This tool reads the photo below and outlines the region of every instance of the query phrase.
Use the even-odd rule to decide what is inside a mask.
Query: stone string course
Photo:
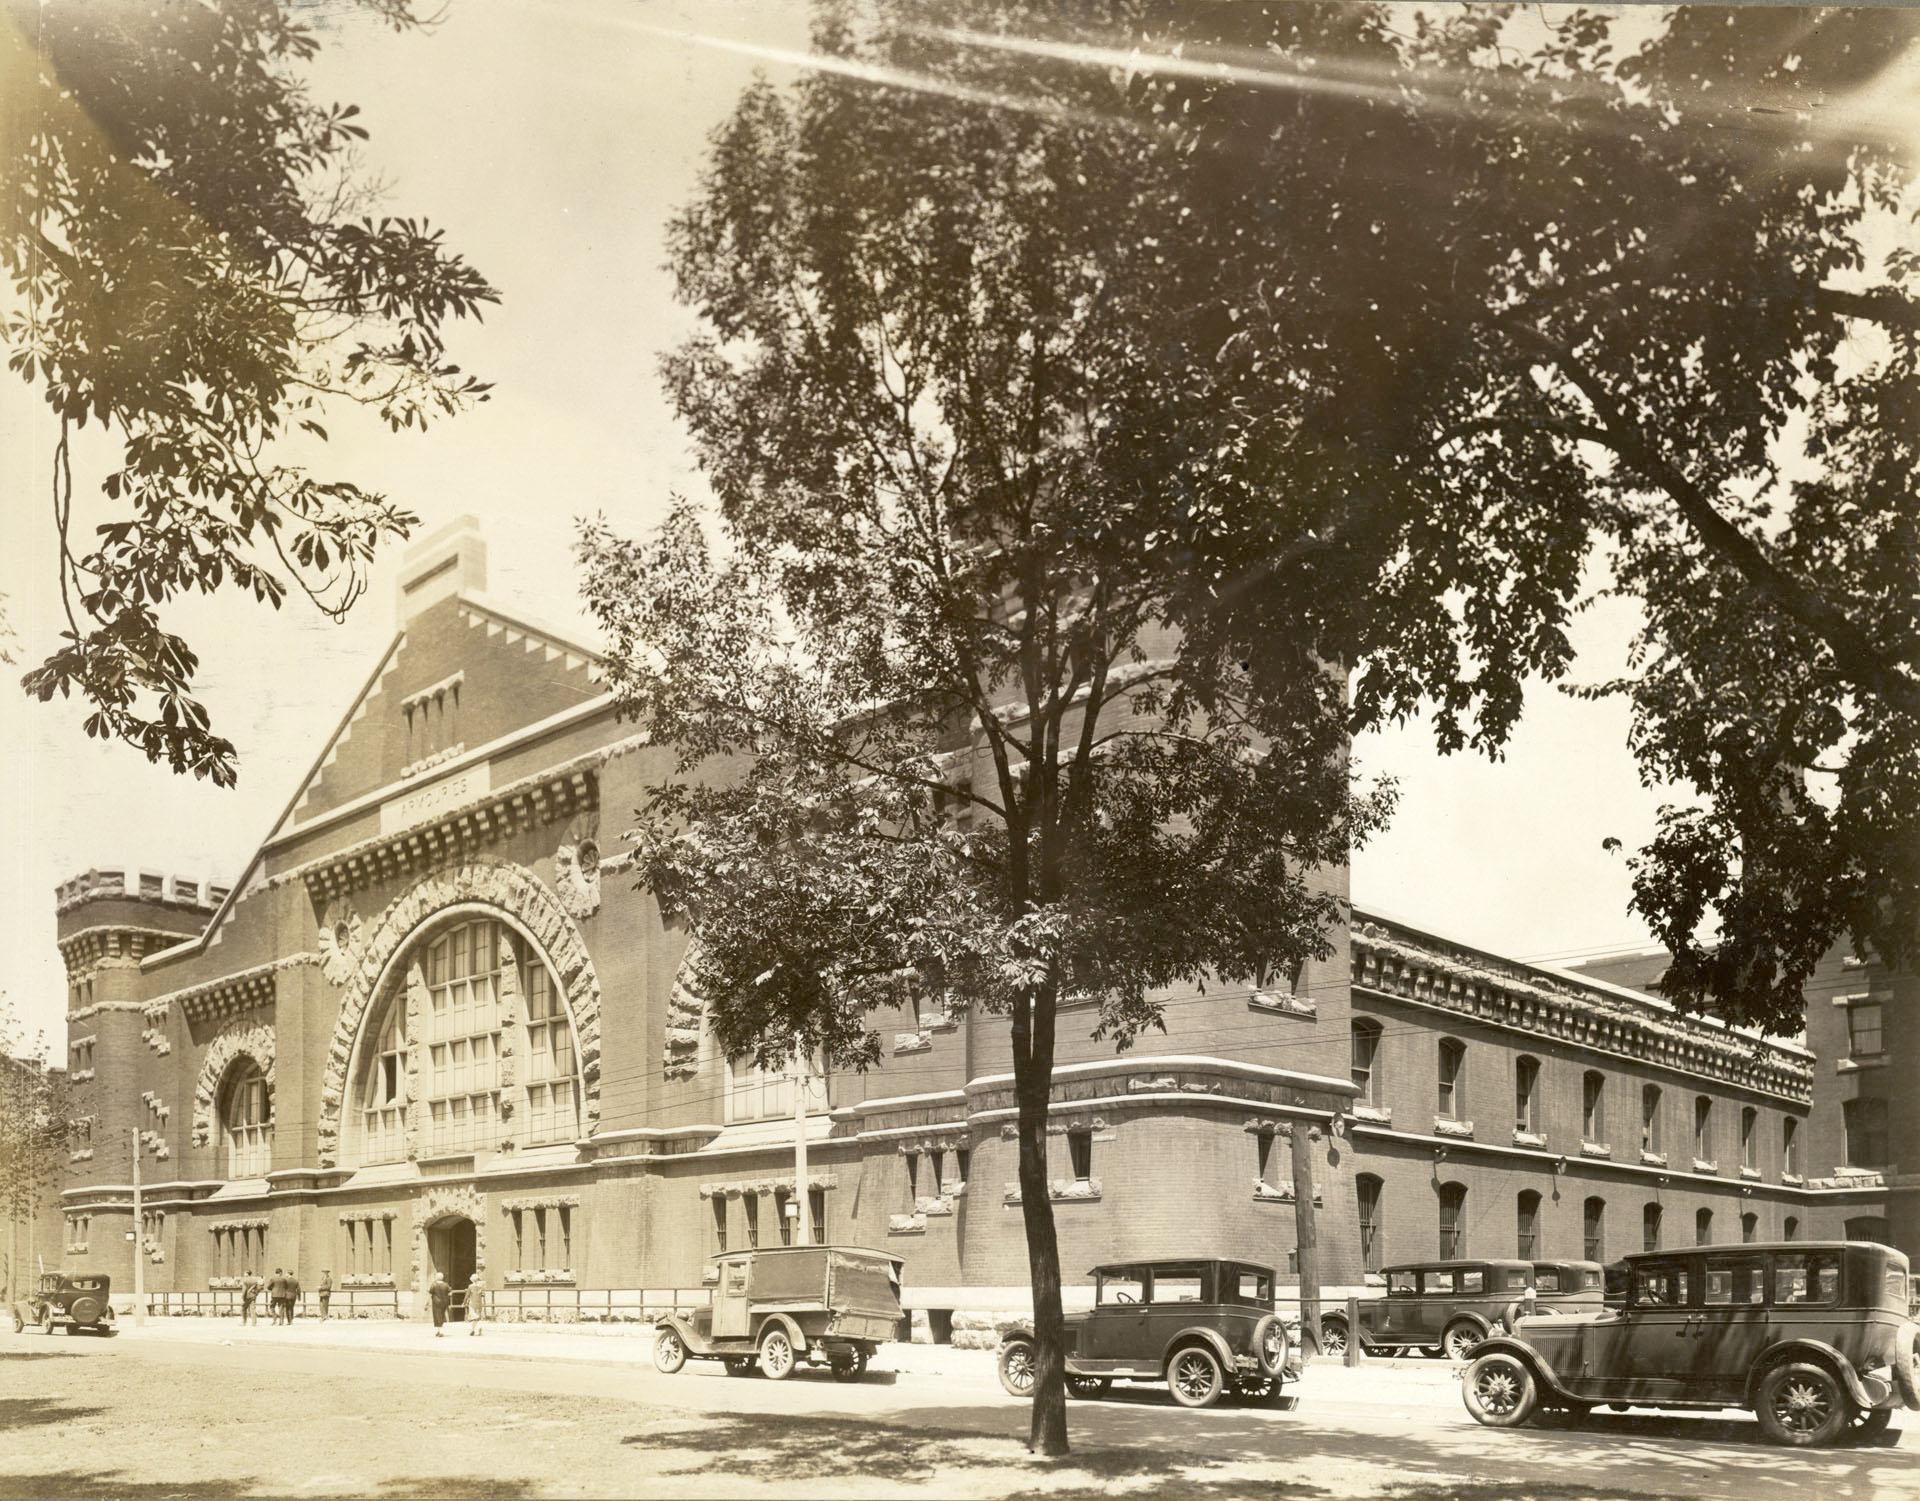
[[[556,972],[572,1019],[583,1087],[582,1136],[591,1137],[598,1129],[600,1110],[601,998],[598,980],[582,936],[552,890],[527,869],[498,858],[483,858],[426,877],[403,893],[369,924],[364,949],[345,986],[323,1077],[317,1136],[318,1164],[329,1168],[339,1164],[343,1110],[350,1083],[348,1075],[355,1046],[385,968],[424,924],[445,908],[471,903],[493,908],[520,921]],[[409,1036],[422,1036],[412,1012],[424,1002],[424,982],[408,985]],[[422,1099],[417,1079],[409,1087],[408,1100]],[[416,1069],[422,1048],[412,1048],[409,1060]],[[509,1083],[509,1073],[502,1072],[503,1090]]]

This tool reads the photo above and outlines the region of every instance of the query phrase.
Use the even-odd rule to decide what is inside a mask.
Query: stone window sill
[[[927,1216],[921,1213],[897,1214],[889,1216],[887,1231],[889,1235],[924,1234],[927,1227]]]
[[[1350,1114],[1354,1120],[1382,1124],[1391,1124],[1392,1112],[1390,1108],[1364,1104],[1356,1104],[1350,1107]]]
[[[1540,1133],[1516,1129],[1513,1133],[1512,1138],[1513,1144],[1519,1146],[1538,1149],[1545,1148],[1547,1144],[1545,1133]]]
[[[1270,1202],[1293,1203],[1297,1200],[1295,1186],[1291,1181],[1273,1184],[1260,1180],[1254,1184],[1253,1197],[1256,1202]],[[1313,1200],[1317,1206],[1322,1203],[1322,1194],[1316,1188]]]
[[[1886,1065],[1885,1055],[1871,1055],[1863,1058],[1843,1058],[1836,1063],[1836,1073],[1850,1073],[1882,1068]]]
[[[1803,1186],[1805,1181],[1803,1175],[1797,1173],[1783,1172],[1781,1176],[1781,1184],[1793,1186]]]
[[[1668,1161],[1666,1154],[1659,1152],[1654,1152],[1642,1150],[1640,1154],[1640,1160],[1643,1164],[1661,1167],[1668,1166]]]
[[[1744,1181],[1759,1181],[1762,1175],[1758,1169],[1744,1166],[1740,1170],[1739,1175]]]
[[[1583,1140],[1581,1144],[1581,1155],[1585,1157],[1607,1159],[1612,1158],[1612,1150],[1609,1144],[1587,1140]]]
[[[1717,1161],[1698,1158],[1692,1160],[1692,1168],[1694,1172],[1705,1174],[1718,1174]]]
[[[1262,1012],[1312,1018],[1317,1016],[1317,1003],[1312,999],[1295,995],[1285,995],[1255,990],[1248,998],[1248,1009]]]
[[[911,1032],[900,1032],[896,1034],[893,1051],[896,1056],[931,1051],[932,1041],[930,1029]]]
[[[1472,1120],[1461,1120],[1450,1117],[1435,1116],[1433,1124],[1434,1133],[1443,1136],[1470,1139],[1474,1136],[1474,1126]]]
[[[95,1072],[92,1068],[72,1072],[67,1076],[69,1084],[89,1082],[95,1078]]]
[[[1056,1180],[1049,1185],[1049,1199],[1054,1203],[1075,1202],[1091,1202],[1100,1200],[1102,1196],[1100,1178]],[[1019,1204],[1023,1201],[1018,1183],[1011,1183],[1004,1186],[1003,1203],[1010,1206]]]

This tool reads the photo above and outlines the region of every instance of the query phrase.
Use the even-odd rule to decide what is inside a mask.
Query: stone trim
[[[599,815],[597,803],[573,815],[554,854],[554,885],[562,906],[575,919],[592,917],[601,906],[601,861],[599,857]]]
[[[275,976],[283,971],[321,963],[322,955],[303,951],[234,974],[169,993],[138,1005],[147,1012],[150,1023],[167,1008],[177,1006],[189,1019],[202,1021],[271,1003],[275,1000]]]
[[[704,1000],[690,989],[687,979],[691,965],[695,962],[700,941],[697,934],[689,933],[688,943],[669,994],[662,1057],[663,1077],[669,1081],[690,1079],[697,1075],[699,1068],[699,1047],[704,1015]]]
[[[1297,995],[1255,991],[1246,998],[1250,1010],[1309,1018],[1317,1017],[1319,1007],[1314,999]]]
[[[566,1194],[511,1198],[501,1201],[502,1210],[509,1213],[541,1209],[564,1208],[578,1208],[581,1202],[579,1195]]]
[[[1580,1149],[1582,1157],[1601,1159],[1610,1159],[1612,1155],[1612,1147],[1608,1144],[1583,1140]]]
[[[1710,1028],[1667,1010],[1651,999],[1638,1008],[1626,997],[1452,947],[1426,946],[1414,934],[1398,932],[1377,919],[1356,920],[1350,931],[1354,988],[1468,1017],[1486,1024],[1561,1040],[1604,1053],[1732,1084],[1804,1105],[1811,1097],[1812,1060],[1739,1033]]]
[[[1474,1135],[1474,1126],[1472,1120],[1461,1120],[1451,1117],[1435,1116],[1433,1122],[1433,1130],[1436,1135],[1448,1137],[1471,1139]]]
[[[196,1082],[192,1123],[192,1143],[201,1147],[211,1144],[215,1137],[218,1088],[229,1067],[242,1056],[250,1057],[259,1067],[271,1092],[274,1086],[275,1056],[275,1035],[272,1027],[263,1023],[236,1023],[228,1023],[210,1042]]]
[[[523,925],[556,974],[573,1026],[582,1082],[581,1135],[590,1139],[598,1129],[600,1110],[600,989],[591,958],[578,929],[550,888],[525,868],[490,856],[422,879],[396,899],[370,924],[364,952],[345,986],[323,1077],[317,1132],[317,1161],[322,1168],[339,1165],[343,1111],[351,1083],[349,1076],[354,1050],[391,961],[399,958],[425,925],[442,911],[468,904],[494,909]],[[409,1111],[416,1110],[422,1098],[415,1079],[409,1087]],[[405,1002],[410,1008],[421,1001],[410,984]],[[417,1068],[423,1048],[410,1048],[410,1062]],[[409,1036],[423,1035],[411,1026]]]
[[[474,1185],[436,1185],[414,1200],[412,1206],[412,1256],[411,1279],[417,1292],[425,1297],[430,1280],[426,1275],[430,1262],[426,1249],[427,1230],[445,1218],[465,1217],[475,1225],[475,1248],[474,1283],[484,1285],[486,1259],[487,1219],[484,1202]]]
[[[699,1185],[699,1197],[704,1200],[715,1198],[739,1198],[745,1196],[771,1195],[780,1191],[793,1192],[796,1179],[790,1174],[784,1177],[777,1177],[727,1181],[704,1182]],[[808,1175],[809,1191],[834,1189],[838,1187],[838,1176],[833,1173],[818,1173],[810,1171]]]

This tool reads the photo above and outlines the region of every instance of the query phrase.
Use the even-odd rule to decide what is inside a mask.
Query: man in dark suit
[[[452,1290],[443,1274],[436,1270],[428,1291],[436,1337],[443,1337],[444,1331],[443,1327],[447,1319]]]

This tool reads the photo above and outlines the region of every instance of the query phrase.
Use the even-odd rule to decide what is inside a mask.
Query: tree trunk
[[[1064,1378],[1063,1319],[1058,1249],[1047,1175],[1047,1128],[1053,1052],[1052,995],[1043,994],[1017,1007],[1014,1031],[1015,1094],[1018,1106],[1018,1176],[1029,1260],[1034,1320],[1036,1375],[1033,1396],[1029,1448],[1046,1457],[1069,1453]],[[1035,1015],[1029,1020],[1018,1013],[1030,1006]]]
[[[1306,1121],[1297,1119],[1291,1125],[1291,1167],[1294,1190],[1298,1289],[1301,1300],[1301,1336],[1304,1353],[1311,1355],[1322,1354],[1320,1332],[1320,1285],[1317,1251],[1317,1230],[1314,1197],[1313,1154],[1312,1132]],[[1349,1339],[1358,1338],[1356,1330],[1349,1332]]]

